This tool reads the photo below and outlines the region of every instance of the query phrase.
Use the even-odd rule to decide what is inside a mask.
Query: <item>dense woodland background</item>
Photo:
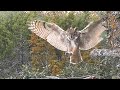
[[[120,77],[120,68],[119,70],[120,58],[118,57],[98,57],[94,58],[90,56],[90,52],[94,49],[108,49],[111,47],[108,45],[108,41],[106,37],[108,33],[103,33],[104,40],[95,47],[91,49],[86,51],[82,51],[82,55],[84,61],[79,64],[75,65],[71,65],[69,62],[69,59],[67,55],[63,52],[56,49],[44,40],[40,38],[33,33],[29,30],[27,25],[30,21],[35,20],[44,20],[49,22],[53,22],[57,24],[65,30],[69,28],[70,26],[75,27],[76,27],[80,30],[81,30],[91,21],[95,21],[99,19],[107,13],[104,11],[45,11],[0,11],[0,79],[11,78],[20,79],[45,78],[48,76],[56,76],[60,78],[64,78],[77,77],[81,78],[88,75],[93,76],[94,76],[99,79],[119,79]],[[119,40],[119,36],[117,39]]]

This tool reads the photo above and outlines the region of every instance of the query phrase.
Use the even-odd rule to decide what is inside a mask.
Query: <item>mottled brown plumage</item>
[[[103,26],[102,25],[101,20],[98,21],[93,23],[92,21],[89,25],[87,25],[83,30],[79,31],[76,31],[76,29],[70,28],[69,29],[65,31],[57,25],[54,23],[50,23],[42,21],[34,21],[29,24],[29,29],[34,33],[48,42],[53,46],[58,49],[62,51],[64,51],[71,54],[70,59],[70,63],[75,64],[80,62],[81,60],[82,62],[82,57],[80,51],[81,50],[87,50],[92,48],[96,46],[102,39],[100,36],[102,33],[102,32],[106,30],[107,29]]]

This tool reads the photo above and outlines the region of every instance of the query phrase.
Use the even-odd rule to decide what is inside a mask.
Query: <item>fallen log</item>
[[[42,79],[97,79],[95,76],[91,75],[86,75],[88,76],[76,77],[72,77],[62,78],[55,76],[47,76],[44,78]]]
[[[120,57],[120,48],[117,48],[113,49],[95,49],[90,52],[90,56],[93,57],[105,57],[103,56],[110,57]]]

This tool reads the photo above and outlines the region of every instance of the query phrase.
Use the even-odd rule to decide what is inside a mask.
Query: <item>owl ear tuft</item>
[[[78,28],[76,27],[75,26],[74,31],[77,31]]]
[[[71,27],[67,29],[67,32],[72,32],[73,30],[73,28]]]
[[[73,28],[72,26],[66,30],[68,33],[76,33],[77,31],[77,27]]]
[[[76,28],[75,26],[74,31],[76,31],[77,27]]]

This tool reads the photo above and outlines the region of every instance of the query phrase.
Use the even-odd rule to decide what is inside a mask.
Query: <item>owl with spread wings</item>
[[[65,31],[66,30],[64,30],[60,27],[54,23],[47,22],[43,21],[36,20],[31,22],[30,22],[28,29],[29,29],[38,36],[43,39],[50,43],[51,45],[60,50],[70,54],[70,63],[75,64],[76,64],[82,61],[83,60],[81,55],[80,50],[88,50],[96,46],[99,42],[103,40],[103,37],[102,39],[101,34],[106,30],[108,30],[103,26],[102,21],[103,20],[99,20],[95,22],[91,22],[82,30],[78,30],[74,28],[70,28]]]

